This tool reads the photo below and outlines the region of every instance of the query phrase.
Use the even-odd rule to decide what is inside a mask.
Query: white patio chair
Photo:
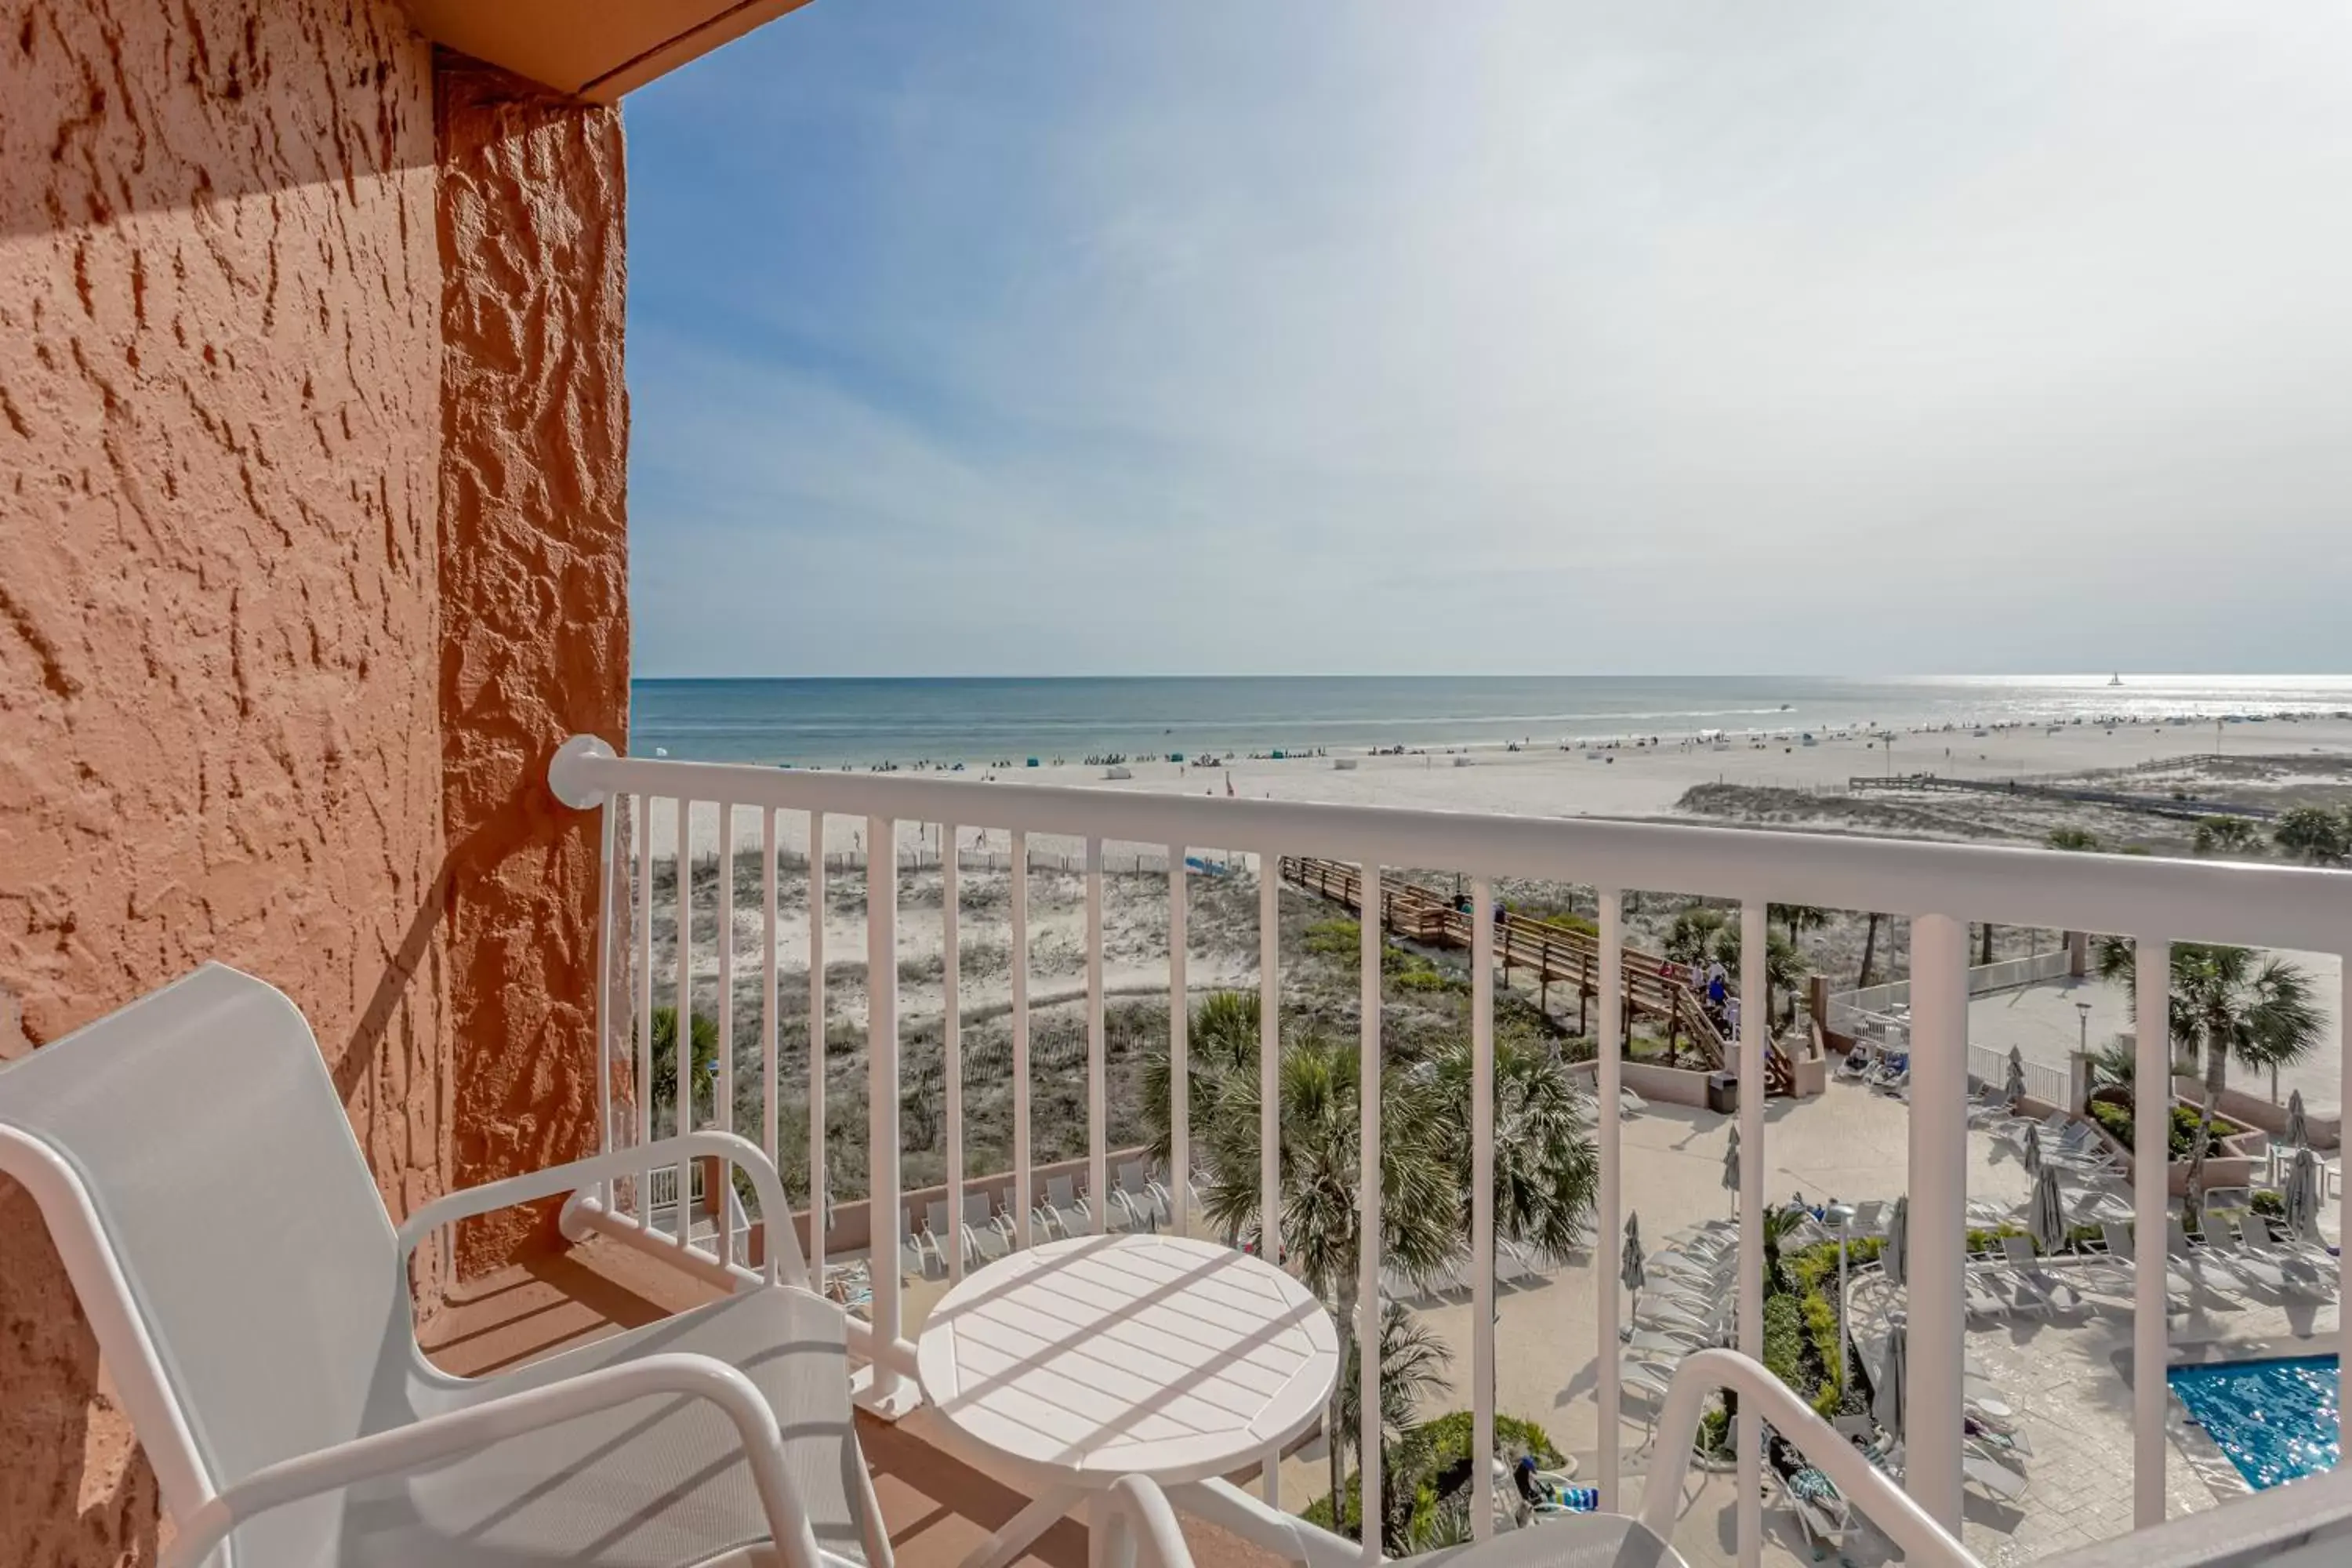
[[[208,966],[0,1070],[0,1169],[26,1185],[41,1210],[156,1476],[175,1531],[161,1568],[235,1562],[238,1566],[429,1563],[437,1568],[661,1568],[669,1564],[888,1565],[891,1552],[855,1438],[843,1310],[809,1291],[777,1173],[753,1144],[722,1133],[690,1134],[452,1194],[424,1206],[394,1233],[310,1031],[289,1000],[261,982],[216,964]],[[766,1272],[727,1299],[485,1380],[453,1377],[426,1363],[415,1340],[405,1261],[417,1244],[462,1218],[638,1174],[647,1163],[728,1159],[751,1179],[768,1223]]]

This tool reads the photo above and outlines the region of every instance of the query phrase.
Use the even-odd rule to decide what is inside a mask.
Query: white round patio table
[[[1169,1488],[1212,1479],[1264,1458],[1309,1428],[1326,1405],[1339,1373],[1337,1336],[1330,1316],[1300,1282],[1257,1258],[1210,1242],[1173,1236],[1126,1235],[1073,1237],[1016,1252],[970,1275],[933,1310],[918,1346],[918,1371],[927,1398],[940,1416],[1005,1460],[1037,1489],[1034,1501],[968,1560],[966,1568],[1002,1568],[1086,1495],[1104,1493],[1121,1475],[1142,1474]]]

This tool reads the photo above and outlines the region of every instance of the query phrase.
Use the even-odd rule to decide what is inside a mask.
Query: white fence
[[[2045,1103],[2071,1110],[2071,1084],[2068,1071],[2026,1058],[2021,1063],[2027,1095]],[[1991,1047],[1970,1045],[1968,1055],[1969,1076],[1998,1089],[2004,1089],[2009,1079],[2008,1053]]]
[[[1196,844],[1234,845],[1264,865],[1292,853],[1356,862],[1368,884],[1394,867],[1461,871],[1474,894],[1473,1082],[1493,1084],[1493,880],[1543,878],[1597,889],[1600,1016],[1621,1009],[1623,893],[1635,889],[1727,896],[1741,901],[1743,994],[1764,995],[1769,902],[1874,910],[1910,919],[1912,978],[1876,1012],[1904,1006],[1911,1047],[1906,1489],[1932,1516],[1957,1531],[1961,1500],[1969,921],[2133,935],[2144,1016],[2164,1013],[2168,941],[2197,940],[2342,953],[2352,945],[2352,873],[1600,820],[1522,817],[782,770],[623,758],[584,737],[568,743],[551,766],[550,787],[570,806],[604,809],[605,959],[626,944],[630,993],[599,992],[605,1148],[649,1141],[651,1107],[614,1097],[616,1060],[641,1084],[653,1077],[651,1018],[656,999],[690,1013],[687,979],[704,953],[717,973],[719,1037],[734,1042],[739,945],[751,929],[766,1122],[741,1131],[778,1152],[779,828],[788,816],[796,842],[822,845],[827,815],[862,819],[866,844],[896,843],[899,823],[936,824],[942,844],[980,827],[1003,836],[1021,864],[1030,834],[1076,839],[1085,847],[1088,1191],[1108,1193],[1103,887],[1107,843],[1181,862]],[[715,910],[671,894],[677,960],[656,973],[651,841],[657,820],[685,845],[700,819],[734,843],[746,819],[761,853],[760,910],[738,926],[736,876],[718,877]],[[1485,1476],[1495,1447],[1494,1103],[1474,1095],[1469,1244],[1459,1264],[1472,1281],[1473,1474]],[[893,1410],[919,1398],[900,1318],[901,1250],[887,1238],[902,1204],[898,1159],[871,1161],[873,1323],[853,1326],[853,1344],[873,1362],[866,1398]],[[867,1149],[901,1148],[896,879],[867,890]],[[2134,1322],[2136,1523],[2164,1515],[2167,1331],[2164,1270],[2138,1273]],[[1380,1302],[1381,931],[1365,922],[1362,971],[1360,1311]],[[1028,880],[1011,879],[1012,1131],[1018,1241],[1033,1240]],[[1761,1352],[1768,1126],[1761,1095],[1741,1097],[1738,1347]],[[957,1000],[960,864],[942,877],[944,1130],[953,1212],[961,1212],[965,1089]],[[1592,1270],[1601,1441],[1596,1479],[1604,1507],[1621,1507],[1620,1300],[1611,1268]],[[1271,1466],[1265,1501],[1223,1490],[1220,1521],[1285,1556],[1328,1567],[1379,1552],[1283,1517]],[[1625,1220],[1619,1157],[1620,1061],[1615,1033],[1605,1029],[1597,1073],[1598,1236],[1612,1246]],[[692,1236],[656,1237],[616,1187],[580,1211],[588,1222],[704,1268],[731,1264],[740,1238],[724,1226],[705,1244]],[[1279,1114],[1274,1026],[1280,1011],[1276,882],[1259,879],[1265,1126]],[[2167,1213],[2162,1100],[2147,1096],[2137,1127],[2138,1226],[2161,1236]],[[1744,1564],[1762,1552],[1759,1417],[1742,1404],[1736,1542]],[[823,1194],[828,1166],[823,1074],[809,1078],[808,1191]],[[824,921],[804,924],[807,1017],[826,1018]],[[1169,997],[1186,996],[1186,896],[1169,906]],[[1265,1256],[1279,1256],[1279,1170],[1264,1157]],[[1169,1007],[1171,1081],[1187,1085],[1187,1006]],[[1190,1106],[1179,1092],[1171,1110],[1174,1170],[1190,1169]],[[1380,1444],[1370,1445],[1362,1484],[1364,1517],[1381,1517]],[[717,1122],[730,1124],[735,1052],[719,1052]],[[1764,1082],[1763,1030],[1740,1042],[1742,1080]],[[1360,1409],[1379,1409],[1379,1356],[1362,1356]],[[2167,1070],[2160,1034],[2149,1031],[2139,1072],[2153,1080]],[[806,871],[806,908],[824,908],[827,868]],[[1492,1531],[1491,1510],[1472,1508],[1475,1534]],[[811,1248],[820,1277],[826,1236],[817,1226]],[[1180,1181],[1171,1184],[1180,1226],[1187,1199]]]
[[[1911,992],[1907,979],[1831,994],[1825,1026],[1836,1033],[1898,1044],[1905,1035]],[[1967,971],[1967,994],[1971,997],[2063,978],[2070,973],[2071,960],[2063,947],[2048,952],[1970,968]]]

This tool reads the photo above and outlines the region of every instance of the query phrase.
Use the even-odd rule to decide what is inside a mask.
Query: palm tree
[[[2337,865],[2352,854],[2352,820],[2326,806],[2308,805],[2291,808],[2279,818],[2273,829],[2273,838],[2281,849],[2314,866]]]
[[[1718,936],[1726,928],[1729,920],[1725,910],[1716,907],[1702,905],[1682,910],[1675,917],[1664,943],[1666,956],[1684,965],[1701,965],[1707,960]]]
[[[1451,1353],[1442,1336],[1400,1303],[1383,1303],[1380,1329],[1379,1438],[1385,1452],[1403,1439],[1423,1404],[1446,1391]],[[1360,1466],[1362,1450],[1360,1389],[1360,1345],[1350,1344],[1338,1393],[1338,1410],[1334,1450],[1355,1453]],[[1344,1529],[1339,1493],[1335,1490],[1333,1518]],[[1384,1465],[1384,1472],[1395,1474],[1395,1467]]]
[[[1284,1037],[1278,1067],[1280,1235],[1284,1261],[1334,1310],[1344,1364],[1354,1328],[1360,1212],[1357,1202],[1360,1140],[1359,1051],[1353,1043],[1303,1031]],[[1495,1217],[1496,1234],[1559,1259],[1583,1243],[1599,1176],[1591,1104],[1542,1044],[1508,1033],[1496,1046]],[[1409,1277],[1427,1278],[1460,1253],[1467,1229],[1471,1135],[1469,1044],[1456,1039],[1425,1063],[1385,1068],[1381,1081],[1381,1254]],[[1236,1243],[1262,1238],[1257,1038],[1255,997],[1222,1005],[1194,1061],[1192,1114],[1196,1148],[1208,1174],[1202,1205],[1203,1218]],[[1168,1152],[1169,1068],[1163,1053],[1154,1053],[1145,1071],[1145,1111],[1163,1159]],[[1344,1479],[1339,1444],[1329,1444],[1335,1509]],[[1336,1389],[1330,1426],[1339,1432],[1344,1422]],[[1192,1038],[1200,1040],[1210,1005],[1203,1005]]]
[[[1599,1180],[1599,1159],[1592,1133],[1596,1115],[1590,1094],[1566,1076],[1548,1045],[1522,1033],[1502,1032],[1495,1041],[1494,1219],[1496,1234],[1561,1263],[1590,1243],[1590,1219]],[[1471,1210],[1471,1088],[1474,1065],[1471,1041],[1456,1038],[1433,1055],[1434,1081],[1448,1116],[1441,1131],[1460,1197],[1460,1229],[1467,1234]]]
[[[1803,931],[1821,930],[1829,923],[1832,912],[1822,907],[1804,904],[1776,904],[1770,906],[1771,916],[1784,923],[1789,942],[1794,947]]]
[[[651,1016],[652,1078],[649,1100],[656,1111],[675,1108],[677,1101],[677,1014],[674,1006],[654,1007]],[[703,1099],[714,1084],[719,1044],[717,1022],[707,1015],[693,1013],[689,1024],[690,1076],[695,1098]]]
[[[2177,1047],[2203,1051],[2204,1084],[2210,1100],[2226,1087],[2227,1064],[2232,1057],[2249,1068],[2272,1070],[2274,1095],[2276,1068],[2305,1059],[2318,1048],[2324,1030],[2310,973],[2289,960],[2247,948],[2214,944],[2176,943],[2170,947],[2167,1035]],[[2136,944],[2125,938],[2101,937],[2096,959],[2101,976],[2126,984],[2137,1019]]]
[[[1789,998],[1788,1015],[1793,1018],[1797,993],[1804,982],[1803,962],[1794,944],[1776,931],[1767,931],[1765,1019],[1771,1017],[1770,1003],[1775,995],[1785,992]],[[1713,937],[1711,956],[1735,976],[1741,973],[1742,943],[1739,925],[1727,922],[1719,927]]]
[[[1344,1361],[1350,1349],[1358,1298],[1360,1103],[1359,1056],[1354,1045],[1304,1033],[1284,1040],[1277,1067],[1281,1258],[1334,1311]],[[1457,1183],[1442,1134],[1450,1115],[1427,1075],[1391,1067],[1382,1076],[1381,1252],[1385,1260],[1416,1279],[1433,1274],[1459,1248]],[[1233,1241],[1262,1245],[1257,1037],[1212,1026],[1209,1064],[1197,1078],[1193,1110],[1196,1147],[1210,1177],[1202,1195],[1202,1215]],[[1147,1066],[1146,1110],[1165,1152],[1168,1068],[1163,1056]],[[1330,1445],[1332,1496],[1337,1500],[1344,1475],[1339,1444]],[[1231,1005],[1227,1025],[1255,1008]],[[1335,1389],[1331,1425],[1338,1431],[1341,1417]]]
[[[2250,819],[2222,816],[2210,816],[2199,819],[2192,846],[2193,852],[2200,856],[2218,854],[2258,856],[2262,853],[2262,840],[2255,826]]]
[[[1866,918],[1865,943],[1862,952],[1856,984],[1857,989],[1867,988],[1871,984],[1872,964],[1882,915],[1876,911],[1868,911]]]

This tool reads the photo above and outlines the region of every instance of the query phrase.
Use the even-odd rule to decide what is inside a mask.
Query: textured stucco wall
[[[625,741],[628,662],[626,610],[624,172],[620,114],[550,97],[502,71],[446,55],[438,79],[439,243],[445,277],[441,574],[446,609],[441,645],[442,799],[450,854],[446,928],[456,1049],[455,1178],[462,1186],[576,1158],[595,1149],[594,914],[599,869],[595,816],[560,808],[544,786],[547,758],[575,731]],[[461,1274],[495,1265],[521,1245],[552,1240],[548,1205],[467,1226],[459,1240]]]
[[[619,736],[625,710],[621,147],[615,113],[549,101],[470,63],[435,56],[390,0],[0,0],[0,1059],[36,1047],[207,957],[240,964],[287,988],[310,1018],[393,1212],[448,1187],[549,1163],[593,1145],[593,820],[558,813],[543,791],[545,756],[574,729]],[[157,1498],[28,1199],[0,1183],[0,1564],[100,1564],[152,1560]],[[467,1236],[464,1264],[480,1268],[549,1233],[524,1215]]]
[[[37,1046],[211,956],[250,969],[288,989],[312,1022],[389,1203],[401,1210],[440,1185],[451,1162],[445,986],[431,958],[443,813],[436,640],[441,405],[431,57],[391,0],[0,1],[0,1053]],[[96,1379],[95,1351],[26,1197],[0,1191],[0,1562],[46,1564],[131,1561],[152,1552],[153,1483]]]

